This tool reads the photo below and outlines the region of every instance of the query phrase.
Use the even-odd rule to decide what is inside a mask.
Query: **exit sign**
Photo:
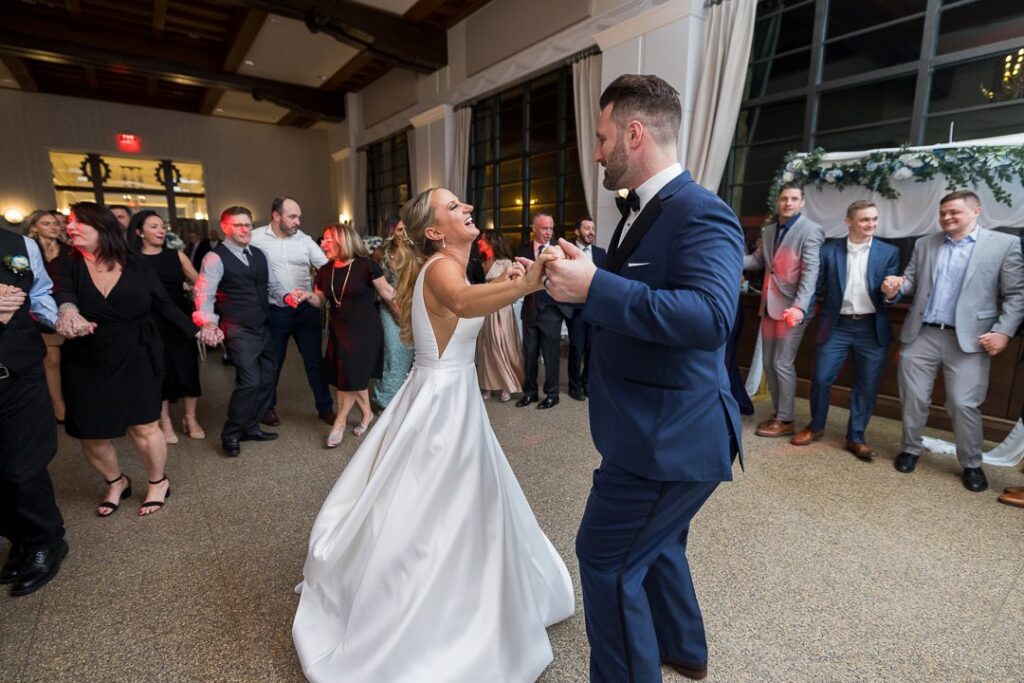
[[[141,140],[137,135],[128,133],[118,133],[116,140],[118,149],[123,152],[133,153],[137,153],[141,152]]]

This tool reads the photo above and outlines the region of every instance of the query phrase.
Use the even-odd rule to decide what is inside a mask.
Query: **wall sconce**
[[[338,221],[343,224],[348,222],[349,221],[349,217],[347,213],[343,212],[341,212],[338,216]]]
[[[23,213],[19,208],[11,207],[6,209],[3,215],[6,221],[11,224],[19,224],[23,221],[25,217]]]

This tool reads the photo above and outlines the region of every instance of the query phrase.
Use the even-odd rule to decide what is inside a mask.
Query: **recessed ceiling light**
[[[223,113],[223,108],[218,107],[214,109],[215,113]]]
[[[201,37],[197,34],[193,33],[188,33],[187,36],[188,38],[197,40]]]
[[[254,66],[254,62],[251,60],[247,59],[242,63],[247,66]]]
[[[271,17],[270,19],[270,23],[277,24],[281,23],[280,22],[280,20],[276,17]]]
[[[323,75],[318,75],[318,78],[322,81],[326,80],[327,78],[327,76]]]
[[[14,82],[13,79],[8,78],[4,78],[2,82],[7,83],[12,83]]]

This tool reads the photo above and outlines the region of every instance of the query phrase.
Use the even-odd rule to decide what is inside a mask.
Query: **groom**
[[[677,161],[677,140],[682,112],[677,91],[657,76],[623,75],[611,83],[601,96],[595,159],[605,167],[604,185],[607,189],[630,188],[623,215],[613,235],[604,268],[599,269],[564,239],[559,243],[567,258],[546,264],[546,289],[557,301],[583,303],[582,318],[593,327],[590,420],[595,445],[602,456],[578,533],[576,547],[580,567],[587,631],[591,646],[590,673],[592,682],[660,682],[662,661],[692,680],[706,676],[708,653],[703,623],[686,556],[690,522],[721,481],[732,480],[732,462],[739,451],[740,422],[737,403],[731,394],[723,353],[735,318],[742,267],[743,237],[736,217],[718,197],[696,183]]]

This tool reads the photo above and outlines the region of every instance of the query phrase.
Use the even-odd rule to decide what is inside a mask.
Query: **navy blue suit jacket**
[[[736,317],[744,240],[737,218],[722,200],[695,182],[687,171],[673,179],[646,205],[619,246],[596,273],[583,309],[584,320],[594,326],[588,387],[591,428],[596,447],[605,459],[640,477],[661,481],[724,481],[732,479],[732,460],[739,451],[741,430],[738,406],[732,395],[724,359],[725,346]]]
[[[815,343],[823,344],[828,340],[831,330],[840,314],[847,281],[847,238],[830,238],[821,246],[820,259],[816,296],[823,297]],[[868,256],[867,281],[868,292],[875,309],[876,337],[879,345],[887,346],[894,340],[888,306],[880,287],[886,276],[899,274],[899,249],[878,239],[873,239]]]

